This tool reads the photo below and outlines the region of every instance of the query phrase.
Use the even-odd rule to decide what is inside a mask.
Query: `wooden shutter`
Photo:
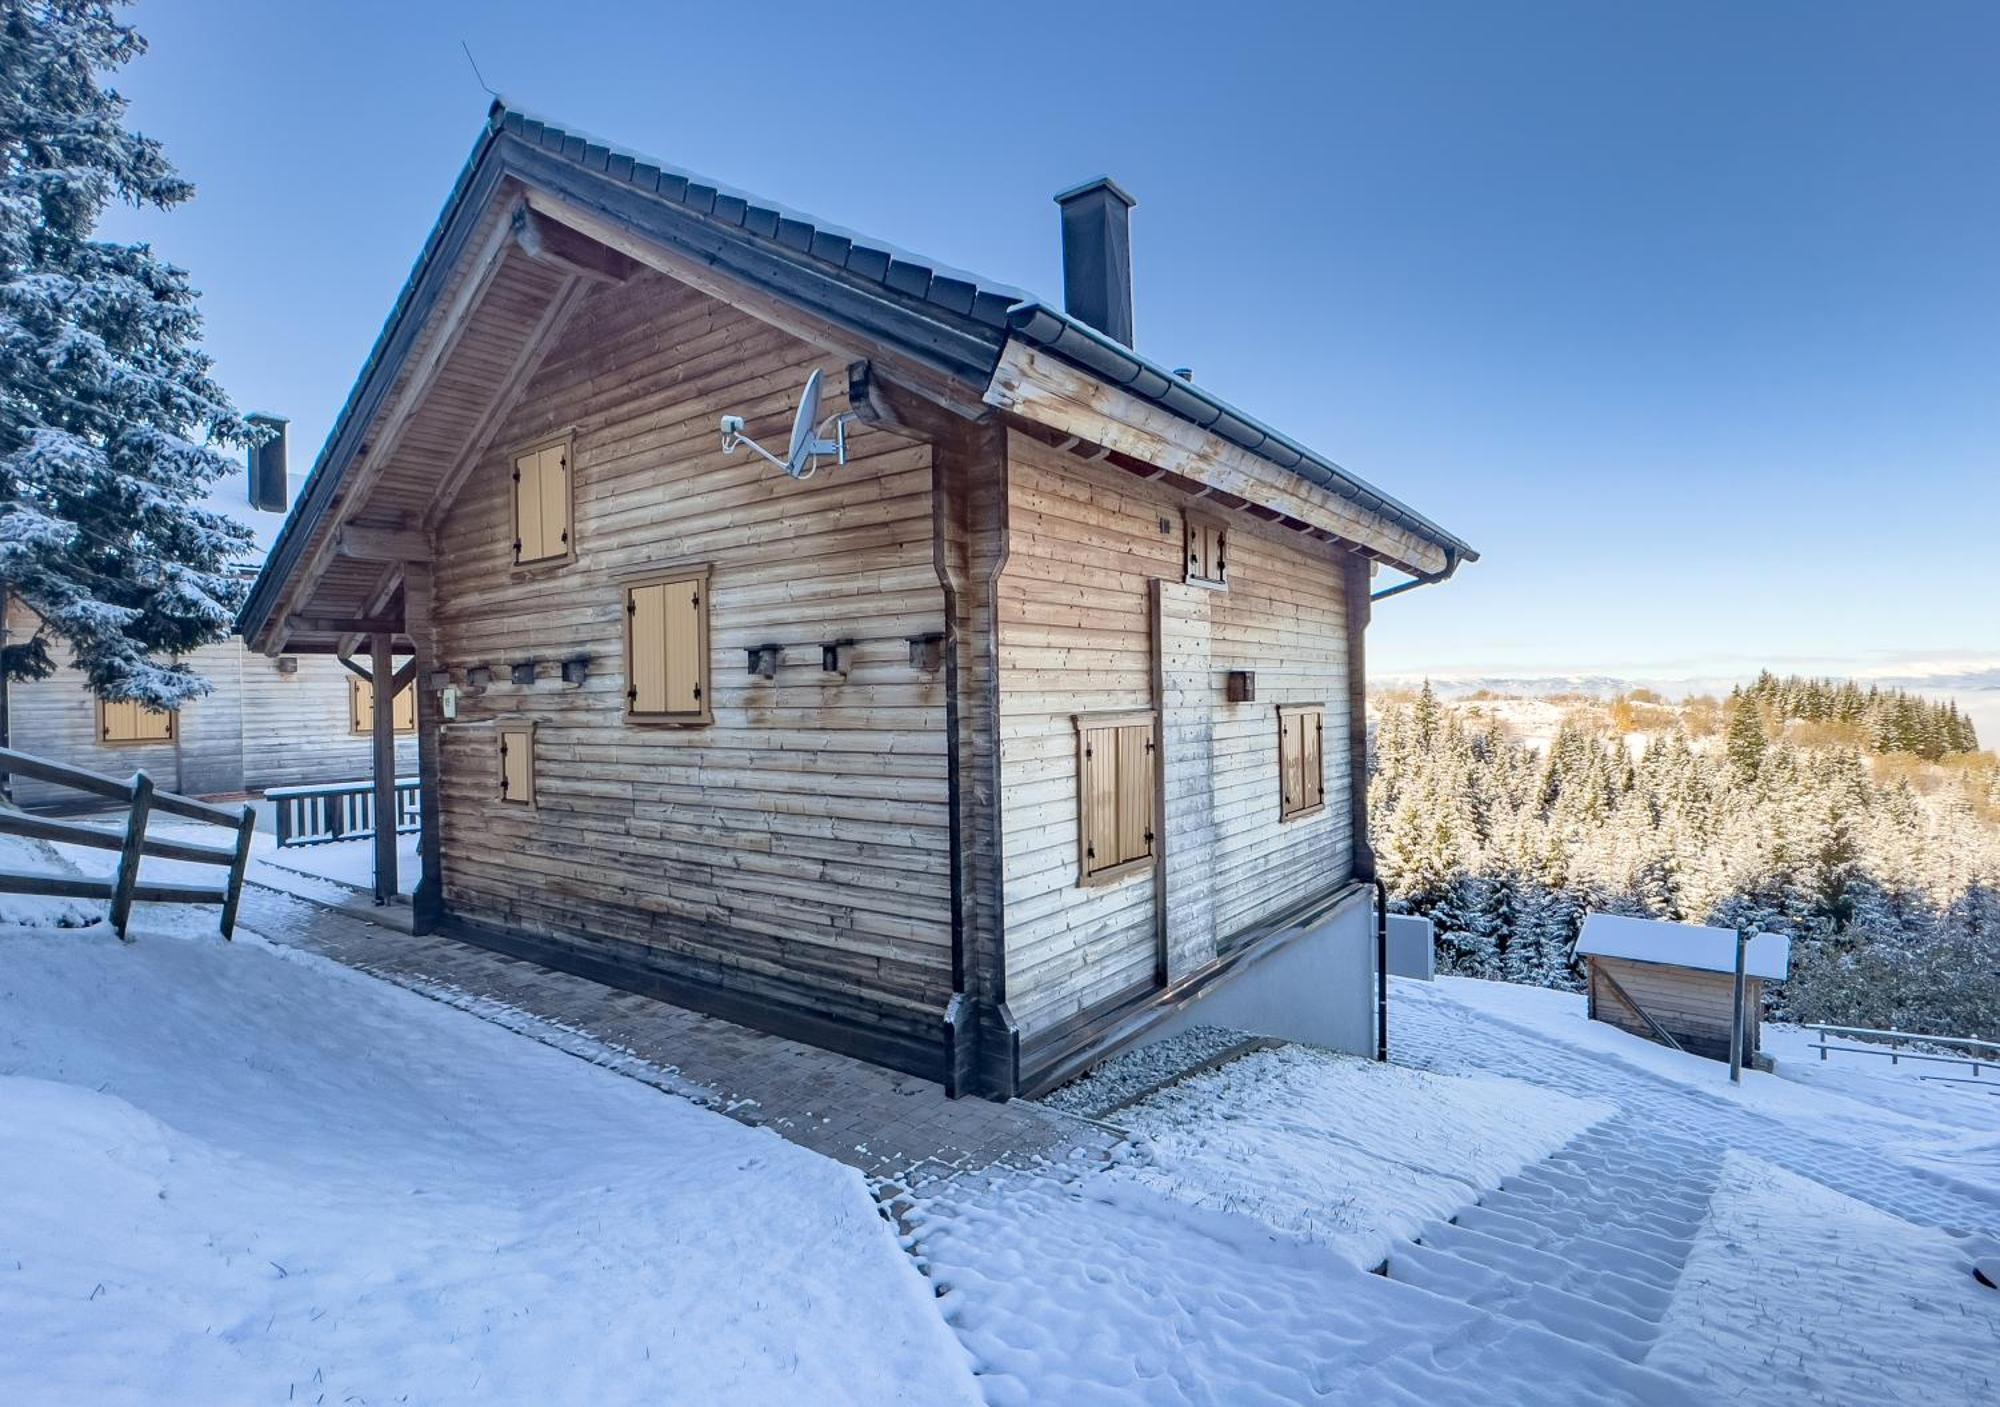
[[[105,742],[147,742],[172,740],[176,714],[149,709],[134,701],[99,701],[100,739]]]
[[[571,526],[570,445],[567,440],[517,454],[513,466],[514,523],[514,561],[519,564],[563,559],[570,555]]]
[[[1279,706],[1280,746],[1281,819],[1306,814],[1322,808],[1324,800],[1323,749],[1323,706],[1315,704]]]
[[[398,732],[413,732],[416,727],[416,691],[413,683],[394,695],[392,702],[392,728]]]
[[[629,649],[628,712],[637,715],[657,715],[665,712],[666,684],[664,612],[665,587],[657,584],[630,588],[627,601]]]
[[[678,576],[627,588],[628,645],[628,716],[685,722],[706,722],[710,717],[707,637],[708,581],[705,572]]]
[[[1196,516],[1184,515],[1184,534],[1186,545],[1186,581],[1221,585],[1226,579],[1225,543],[1226,531],[1219,523]]]
[[[372,732],[373,720],[373,690],[371,682],[352,676],[349,681],[350,695],[350,731],[356,734],[367,734]]]
[[[665,682],[665,713],[679,715],[697,715],[702,712],[704,693],[703,667],[704,659],[702,619],[703,583],[697,578],[664,583],[663,590]]]
[[[1301,727],[1303,800],[1307,807],[1316,809],[1323,804],[1323,714],[1317,709],[1301,716]]]
[[[513,471],[515,520],[514,559],[517,564],[540,560],[545,555],[542,517],[541,460],[539,452],[530,452],[516,457]]]
[[[1154,789],[1153,728],[1150,722],[1117,728],[1119,862],[1128,863],[1150,857],[1153,852]]]
[[[1120,864],[1118,814],[1118,730],[1114,727],[1096,727],[1082,731],[1082,761],[1080,783],[1082,789],[1081,822],[1083,829],[1083,871],[1087,877]]]
[[[532,725],[503,725],[499,730],[499,773],[500,799],[504,802],[533,806],[535,802],[534,789],[534,730]]]
[[[1086,881],[1147,862],[1154,854],[1155,754],[1155,726],[1151,716],[1126,716],[1103,719],[1079,718],[1079,841],[1081,877]]]

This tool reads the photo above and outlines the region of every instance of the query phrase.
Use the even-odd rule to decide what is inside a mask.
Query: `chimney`
[[[287,418],[253,412],[245,418],[253,425],[276,431],[271,437],[249,449],[247,464],[248,492],[250,505],[257,510],[282,513],[288,510]]]
[[[1129,212],[1137,202],[1109,178],[1101,177],[1055,196],[1061,208],[1065,307],[1069,314],[1129,348],[1135,339],[1130,255]]]

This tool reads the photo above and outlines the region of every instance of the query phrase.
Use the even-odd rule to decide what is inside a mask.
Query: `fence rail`
[[[1858,1028],[1809,1023],[1801,1029],[1819,1036],[1819,1042],[1806,1048],[1818,1050],[1823,1063],[1834,1052],[1886,1057],[1894,1064],[1906,1061],[1970,1066],[1973,1079],[1980,1080],[1982,1068],[2000,1069],[2000,1041],[1974,1037],[1933,1035],[1892,1029]],[[1948,1055],[1906,1048],[1915,1045],[1950,1048],[1970,1052],[1964,1055]],[[1832,1044],[1830,1038],[1836,1037],[1861,1044]]]
[[[268,789],[264,796],[275,805],[277,844],[280,848],[322,844],[343,840],[373,838],[375,830],[373,783],[360,782]],[[397,834],[414,834],[422,828],[417,778],[398,778],[394,784],[394,829]]]
[[[232,938],[255,826],[254,813],[248,805],[235,810],[155,788],[143,770],[124,780],[0,747],[0,773],[24,776],[127,805],[128,813],[123,831],[0,810],[0,833],[119,852],[118,866],[109,878],[0,869],[0,892],[106,901],[112,929],[126,940],[133,902],[212,903],[221,905],[221,933]],[[220,846],[147,837],[148,816],[154,811],[228,828],[235,832],[233,843]],[[227,877],[220,885],[151,882],[140,879],[140,862],[146,856],[226,867]]]

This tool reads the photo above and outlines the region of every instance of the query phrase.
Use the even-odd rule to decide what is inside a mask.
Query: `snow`
[[[1232,1210],[1297,1239],[1325,1245],[1360,1269],[1380,1264],[1393,1239],[1413,1233],[1429,1218],[1447,1216],[1507,1175],[1549,1154],[1585,1128],[1615,1112],[1614,1106],[1499,1078],[1442,1076],[1295,1045],[1256,1052],[1173,1086],[1129,1109],[1119,1119],[1150,1156],[1113,1172],[1189,1206]]]
[[[1940,1407],[2000,1401],[2000,1296],[1976,1282],[1965,1239],[1917,1227],[1785,1170],[1744,1155],[1730,1153],[1705,1226],[1690,1258],[1648,1364],[1712,1389],[1725,1400],[1862,1402]]]
[[[1396,1237],[1454,1209],[1611,1112],[1611,1106],[1503,1079],[1439,1076],[1296,1046],[1256,1051],[1159,1092],[1118,1113],[1136,1143],[1109,1169],[1006,1176],[917,1202],[909,1214],[913,1247],[943,1291],[944,1308],[980,1366],[989,1402],[1279,1402],[1314,1400],[1519,1401],[1680,1400],[1666,1382],[1525,1325],[1492,1323],[1476,1312],[1368,1274]]]
[[[277,881],[277,887],[285,887],[281,877],[268,874],[273,869],[322,879],[357,889],[371,889],[373,881],[373,839],[337,841],[315,845],[278,848],[273,837],[261,831],[254,837],[252,856],[255,878]],[[401,893],[412,893],[420,874],[419,837],[414,833],[397,836],[398,887]]]
[[[0,931],[0,1256],[0,1401],[122,1403],[316,1402],[976,1402],[962,1354],[856,1172],[467,1014],[250,935],[231,945],[154,926],[127,947],[103,932]]]
[[[1595,912],[1586,915],[1576,946],[1577,954],[1602,956],[1730,974],[1734,974],[1738,933],[1731,929]],[[1758,933],[1750,939],[1744,957],[1747,976],[1783,981],[1789,969],[1789,939],[1780,933]]]

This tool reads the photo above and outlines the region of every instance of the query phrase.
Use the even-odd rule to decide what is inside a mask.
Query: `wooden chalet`
[[[1036,1091],[1179,1019],[1282,953],[1337,928],[1357,957],[1308,998],[1374,1005],[1363,796],[1363,633],[1378,563],[1427,583],[1475,556],[1460,539],[1132,348],[1127,196],[1106,180],[1061,195],[1068,312],[496,104],[241,618],[245,638],[261,652],[415,654],[423,828],[416,924],[997,1097]],[[747,449],[724,452],[723,416],[780,453],[812,372],[826,384],[823,432],[845,414],[846,461],[796,479]]]

